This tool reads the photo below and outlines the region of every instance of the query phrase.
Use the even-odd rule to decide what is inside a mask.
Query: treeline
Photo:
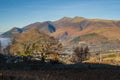
[[[1,61],[0,63],[16,63],[21,62],[38,61],[42,63],[47,63],[45,62],[50,63],[48,62],[53,63],[61,63],[60,59],[62,55],[61,53],[62,49],[62,44],[56,39],[55,38],[48,35],[42,32],[37,29],[31,29],[31,30],[24,32],[20,34],[14,34],[14,37],[12,39],[12,43],[7,47],[6,48],[6,53],[9,53],[7,54],[0,54],[0,60],[1,58],[0,62]],[[72,57],[71,61],[74,63],[76,63],[80,62],[80,63],[85,60],[89,58],[89,50],[88,46],[84,47],[76,47],[74,51],[72,52],[75,52],[71,55]]]

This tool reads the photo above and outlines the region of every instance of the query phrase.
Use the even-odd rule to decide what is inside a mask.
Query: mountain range
[[[22,34],[20,33],[27,31],[25,30],[30,30],[32,28],[36,28],[50,35],[51,36],[53,36],[58,39],[62,43],[64,47],[72,47],[82,45],[88,45],[92,51],[97,50],[97,51],[102,50],[120,49],[120,20],[114,20],[96,19],[89,19],[82,17],[78,17],[78,16],[73,18],[67,17],[65,17],[56,21],[52,21],[38,22],[33,23],[23,27],[24,28],[19,28],[15,27],[10,30],[6,32],[1,35],[3,37],[12,37],[15,33]]]

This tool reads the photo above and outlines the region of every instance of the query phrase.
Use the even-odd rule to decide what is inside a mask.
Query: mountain
[[[24,29],[22,30],[29,30],[31,28],[36,28],[41,30],[47,33],[51,33],[56,31],[56,28],[51,21],[47,21],[45,22],[44,22],[40,23],[42,22],[37,22],[26,26],[22,28]]]
[[[46,33],[59,39],[61,43],[65,46],[69,47],[73,47],[75,45],[89,45],[92,50],[94,49],[99,50],[104,49],[102,50],[113,49],[120,49],[120,20],[113,20],[95,19],[89,19],[82,17],[77,16],[77,17],[72,18],[66,17],[60,19],[56,21],[51,22],[53,21],[38,22],[28,25],[22,28],[16,28],[16,27],[2,34],[2,37],[10,37],[14,35],[14,33],[19,33],[19,34],[23,32],[32,28],[36,28],[40,30],[45,32]]]
[[[12,29],[6,32],[1,35],[3,37],[12,37],[13,35],[18,33],[19,34],[23,32],[23,29],[21,28],[13,27]]]

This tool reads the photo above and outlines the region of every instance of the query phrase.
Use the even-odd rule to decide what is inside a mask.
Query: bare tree
[[[73,57],[73,61],[76,62],[81,62],[89,58],[89,49],[87,45],[85,48],[81,47],[76,47],[74,51]]]

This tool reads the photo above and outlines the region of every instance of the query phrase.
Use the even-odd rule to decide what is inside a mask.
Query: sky
[[[20,27],[20,28],[32,23],[37,22],[41,22],[50,20],[53,21],[57,20],[63,17],[73,17],[78,16],[88,18],[95,18],[120,20],[120,0],[0,0],[0,32],[4,32],[12,28],[13,27]]]

